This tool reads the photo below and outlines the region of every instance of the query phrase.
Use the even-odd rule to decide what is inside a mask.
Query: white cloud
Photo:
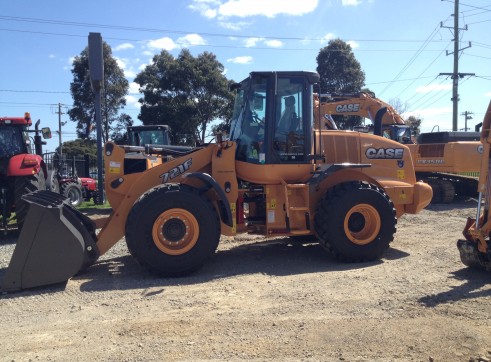
[[[140,93],[139,89],[140,85],[134,82],[130,82],[129,87],[129,94],[138,94]]]
[[[253,37],[244,40],[244,43],[246,47],[255,47],[259,45],[259,43],[262,43],[267,46],[273,48],[278,48],[283,46],[283,42],[279,40],[275,40],[273,39],[267,40],[264,38]]]
[[[246,22],[239,21],[235,22],[219,22],[218,24],[222,27],[229,30],[238,31],[242,29],[247,26],[248,26],[252,24],[251,22]]]
[[[358,6],[363,1],[359,0],[342,0],[342,5],[345,6]]]
[[[267,40],[263,43],[269,47],[274,48],[279,48],[283,46],[283,42],[282,42],[278,40]]]
[[[151,49],[163,49],[169,51],[179,48],[180,46],[174,42],[174,40],[168,37],[164,37],[159,39],[148,41],[147,46]]]
[[[131,49],[135,48],[133,47],[135,46],[130,43],[124,43],[119,45],[112,49],[115,51],[118,51]]]
[[[323,37],[322,37],[320,41],[322,43],[320,44],[328,43],[329,41],[334,39],[335,38],[335,34],[333,33],[328,33]]]
[[[255,47],[259,41],[264,40],[264,38],[253,37],[245,40],[244,41],[246,47]]]
[[[57,57],[53,54],[49,54],[48,57],[48,58],[53,59]]]
[[[141,108],[141,103],[138,102],[139,97],[138,99],[137,97],[130,95],[126,95],[125,97],[127,105],[129,105],[133,106],[137,108]]]
[[[265,16],[271,18],[280,15],[300,16],[311,12],[315,10],[318,4],[318,0],[289,1],[279,0],[228,0],[224,2],[216,0],[193,0],[189,8],[200,13],[203,16],[209,19],[218,18],[220,19],[232,17],[236,17]]]
[[[252,63],[253,59],[253,57],[249,56],[237,56],[239,57],[231,58],[227,59],[227,62],[235,63],[240,64],[248,64]]]
[[[450,90],[452,89],[452,84],[430,84],[430,85],[418,87],[416,90],[417,93],[428,93],[433,91]]]
[[[169,51],[176,49],[184,48],[188,48],[192,46],[206,45],[206,40],[198,34],[188,34],[182,37],[180,37],[175,41],[169,37],[165,37],[158,39],[152,40],[147,42],[147,46],[150,50],[161,49]],[[146,51],[142,53],[145,55],[154,55],[150,52]]]
[[[203,16],[207,18],[212,19],[216,17],[217,15],[217,9],[221,4],[221,2],[216,0],[193,0],[192,4],[188,6],[191,9],[198,12]]]
[[[193,46],[206,45],[206,42],[204,38],[203,38],[198,34],[193,33],[195,34],[189,34],[183,37],[181,37],[177,39],[177,43],[183,47],[189,47]]]
[[[125,70],[127,66],[125,61],[117,57],[115,57],[116,62],[119,67],[120,68],[124,70]]]
[[[285,15],[300,16],[311,12],[315,10],[318,4],[318,0],[289,1],[279,0],[270,0],[266,1],[262,0],[230,0],[222,4],[218,9],[218,14],[225,17],[233,17],[265,16],[271,18],[281,14]]]
[[[359,43],[358,43],[355,41],[350,40],[352,41],[347,41],[347,44],[351,46],[352,49],[357,49],[359,47]]]
[[[441,107],[437,108],[426,108],[418,109],[408,112],[401,114],[402,118],[406,118],[410,116],[414,116],[423,117],[421,118],[436,116],[446,114],[451,114],[452,112],[452,107]]]
[[[136,77],[136,74],[132,67],[128,64],[132,62],[130,60],[116,57],[113,58],[116,60],[117,64],[123,71],[126,78],[132,78]]]
[[[486,97],[491,97],[491,92],[488,92],[483,95]]]
[[[67,62],[67,65],[62,68],[65,70],[71,70],[73,66],[73,63],[76,57],[70,57]]]

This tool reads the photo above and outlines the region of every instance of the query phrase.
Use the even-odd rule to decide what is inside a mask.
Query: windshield
[[[402,127],[397,129],[397,141],[404,144],[408,143],[412,143],[411,138],[411,129],[408,127]]]
[[[0,157],[5,158],[9,158],[14,155],[21,154],[26,152],[24,140],[22,134],[22,130],[20,126],[2,126],[0,129]]]
[[[263,148],[264,140],[264,124],[266,113],[266,102],[267,78],[262,76],[256,76],[243,83],[241,89],[238,91],[235,99],[233,116],[231,124],[231,140],[237,141],[238,146],[236,159],[256,163],[265,163],[265,156]]]
[[[142,146],[148,144],[167,145],[170,143],[165,129],[157,129],[153,130],[134,130],[129,134],[130,140],[130,145]]]

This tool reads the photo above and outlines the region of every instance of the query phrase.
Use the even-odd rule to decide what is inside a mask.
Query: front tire
[[[126,222],[126,242],[131,255],[144,267],[155,273],[165,276],[182,276],[190,274],[201,267],[204,263],[215,251],[218,245],[220,236],[220,221],[215,209],[207,199],[199,194],[197,190],[185,185],[176,185],[164,184],[156,187],[144,194],[135,202]]]
[[[65,197],[67,198],[70,205],[74,207],[78,206],[82,203],[83,199],[83,195],[81,186],[79,184],[72,182],[67,182],[69,183],[64,183],[61,185],[61,189],[60,193]]]
[[[394,236],[397,220],[394,206],[385,192],[377,186],[363,182],[351,182],[338,185],[329,190],[325,197],[318,205],[315,217],[315,230],[322,244],[336,259],[347,262],[359,262],[376,260],[385,252]]]

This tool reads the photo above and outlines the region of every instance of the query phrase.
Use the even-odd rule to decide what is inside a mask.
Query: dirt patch
[[[485,361],[491,359],[491,274],[466,268],[461,262],[455,245],[468,216],[475,216],[475,200],[460,200],[453,204],[432,206],[417,215],[406,215],[399,220],[396,238],[382,260],[373,263],[341,264],[332,259],[317,244],[300,242],[285,238],[267,239],[248,236],[222,239],[217,253],[201,270],[189,277],[175,279],[155,277],[143,271],[130,256],[123,240],[84,273],[73,278],[64,286],[47,287],[4,296],[0,298],[2,361],[30,361],[90,360],[109,361],[219,360],[385,361]],[[0,267],[6,267],[15,243],[5,240],[0,243]]]

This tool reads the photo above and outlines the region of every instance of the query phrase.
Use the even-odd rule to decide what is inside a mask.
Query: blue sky
[[[241,80],[254,70],[315,70],[317,53],[330,39],[340,38],[352,45],[354,53],[366,75],[366,85],[385,101],[396,98],[407,105],[407,110],[423,118],[422,131],[431,131],[436,125],[441,130],[452,130],[452,79],[438,74],[453,72],[453,55],[445,55],[453,50],[453,31],[445,27],[453,27],[454,0],[416,0],[411,2],[398,0],[149,0],[136,2],[127,0],[45,1],[4,1],[0,8],[0,33],[2,45],[0,99],[0,115],[21,116],[28,110],[34,120],[41,119],[42,125],[58,131],[57,103],[63,104],[61,112],[66,112],[73,102],[69,92],[72,59],[87,46],[89,32],[98,32],[111,47],[131,86],[125,111],[138,123],[138,88],[133,82],[135,76],[164,48],[176,56],[184,46],[196,55],[204,51],[213,52],[224,66],[228,79]],[[459,12],[460,27],[469,29],[459,32],[461,49],[473,44],[460,54],[459,69],[460,73],[475,73],[476,77],[466,77],[460,80],[459,128],[464,128],[464,111],[474,112],[467,126],[472,127],[482,120],[491,96],[491,0],[461,0]],[[60,120],[69,122],[63,127],[63,141],[76,139],[74,123],[64,113]],[[52,152],[57,145],[58,136],[54,133],[46,148]]]

